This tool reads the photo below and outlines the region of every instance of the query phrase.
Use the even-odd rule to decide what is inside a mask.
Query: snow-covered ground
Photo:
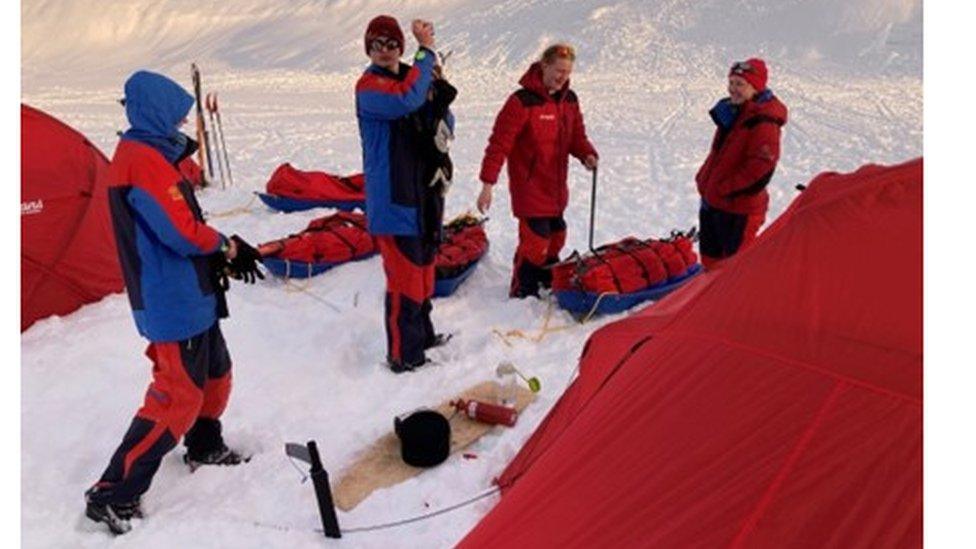
[[[446,69],[461,93],[457,102],[456,181],[448,200],[448,215],[473,208],[480,160],[495,114],[531,59],[551,40],[564,39],[578,45],[579,57],[572,81],[582,103],[590,136],[601,153],[596,240],[602,242],[631,234],[649,236],[696,224],[697,198],[692,178],[707,150],[713,126],[705,111],[724,93],[725,70],[731,61],[759,54],[770,63],[770,86],[791,110],[779,168],[772,182],[770,220],[787,206],[798,184],[825,170],[844,171],[868,162],[895,163],[922,154],[921,3],[912,1],[616,1],[506,0],[495,3],[455,0],[375,2],[357,0],[287,2],[150,0],[106,1],[24,0],[22,9],[23,101],[55,115],[84,133],[109,156],[126,120],[117,103],[125,76],[140,67],[164,72],[189,86],[189,62],[201,64],[206,89],[219,92],[237,188],[201,192],[201,200],[217,228],[258,243],[296,231],[326,210],[285,215],[270,212],[252,199],[277,165],[287,161],[299,168],[353,173],[362,169],[351,89],[364,64],[362,30],[373,15],[424,16],[435,21],[439,49],[454,51]],[[506,190],[499,189],[491,214],[489,255],[455,296],[435,301],[434,324],[457,335],[450,345],[432,354],[438,364],[399,377],[383,369],[383,279],[379,258],[343,266],[296,288],[271,279],[254,286],[235,285],[229,297],[232,317],[223,325],[235,366],[235,387],[225,419],[227,440],[255,455],[246,467],[188,472],[176,452],[167,456],[144,502],[149,516],[112,544],[127,547],[320,546],[313,494],[283,454],[284,442],[317,439],[334,480],[370,442],[390,430],[394,415],[443,400],[489,377],[499,361],[508,359],[543,381],[542,393],[514,427],[486,436],[470,449],[478,459],[458,457],[403,484],[376,493],[339,521],[347,529],[393,521],[450,505],[485,490],[553,405],[570,380],[587,336],[611,317],[553,332],[538,342],[514,339],[509,347],[492,330],[537,332],[549,314],[551,325],[571,325],[572,318],[542,302],[506,300],[515,233]],[[99,476],[140,402],[151,372],[124,295],[115,295],[65,318],[44,319],[22,335],[22,529],[26,547],[104,546],[110,538],[82,526],[82,492]],[[394,529],[348,535],[343,544],[359,547],[447,547],[461,538],[494,503],[494,496],[449,514]],[[589,174],[572,164],[568,251],[587,244]]]

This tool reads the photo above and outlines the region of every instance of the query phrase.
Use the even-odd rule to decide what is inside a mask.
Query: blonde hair
[[[558,43],[550,46],[545,49],[540,58],[540,61],[548,65],[550,65],[558,59],[567,59],[571,61],[575,61],[576,55],[575,49],[571,45],[563,43]]]

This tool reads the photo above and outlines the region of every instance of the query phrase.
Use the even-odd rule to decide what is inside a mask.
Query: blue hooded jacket
[[[171,163],[176,163],[184,153],[187,146],[187,137],[178,131],[179,125],[186,117],[195,101],[191,95],[175,82],[162,75],[146,71],[137,71],[125,83],[125,110],[131,127],[123,134],[122,138],[142,142],[158,150]]]
[[[185,340],[211,327],[218,317],[226,314],[223,297],[214,283],[208,256],[218,252],[227,238],[205,224],[191,185],[180,174],[175,164],[193,151],[196,145],[179,131],[179,124],[187,115],[194,102],[194,98],[170,78],[147,71],[137,71],[125,83],[125,109],[131,126],[122,136],[109,168],[109,202],[118,252],[133,314],[140,334],[154,342]]]

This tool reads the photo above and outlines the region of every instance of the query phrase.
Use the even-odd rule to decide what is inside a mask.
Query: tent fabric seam
[[[851,386],[844,381],[837,381],[831,391],[824,400],[813,419],[807,427],[768,486],[764,491],[752,512],[747,517],[730,546],[735,547],[742,547],[746,539],[754,530],[759,521],[772,502],[775,495],[785,482],[787,478],[809,445],[813,437],[820,428],[828,411],[833,407],[840,395]]]
[[[77,297],[87,300],[97,300],[99,297],[85,290],[53,269],[22,253],[22,260],[27,262],[36,268],[44,272],[48,276],[43,282],[47,280],[53,280],[59,282],[67,289],[74,293]],[[37,284],[28,296],[28,299],[32,298],[34,293],[43,284]]]
[[[689,330],[670,330],[659,335],[673,335],[699,339],[757,353],[777,361],[815,372],[835,380],[844,382],[852,386],[902,400],[917,406],[922,407],[922,400],[891,389],[887,389],[859,379],[832,372],[814,364],[786,357],[769,350],[730,340],[707,335]]]

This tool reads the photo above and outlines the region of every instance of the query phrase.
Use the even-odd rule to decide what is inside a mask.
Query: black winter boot
[[[142,518],[141,502],[138,498],[132,502],[110,503],[101,501],[99,496],[103,495],[104,491],[95,486],[85,492],[86,510],[86,517],[95,522],[105,524],[113,535],[121,535],[131,531],[131,525],[129,521],[133,518]]]
[[[184,457],[184,461],[192,471],[202,465],[237,465],[250,460],[240,453],[227,447],[223,440],[221,433],[221,424],[219,420],[206,418],[199,418],[194,425],[186,434],[184,438],[184,444],[188,450]]]

